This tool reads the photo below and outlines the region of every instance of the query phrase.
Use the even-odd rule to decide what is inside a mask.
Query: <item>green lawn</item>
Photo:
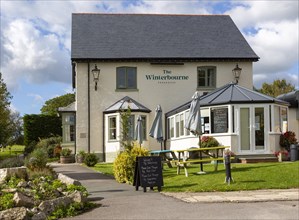
[[[21,145],[14,145],[12,146],[7,146],[5,149],[1,148],[0,151],[0,158],[1,160],[4,159],[18,155],[23,153],[24,151],[25,146]]]
[[[176,175],[176,168],[169,168],[164,165],[163,175],[164,183],[163,192],[198,192],[221,191],[255,190],[262,189],[276,189],[299,188],[299,161],[295,162],[271,163],[239,164],[240,163],[232,164],[232,169],[231,171],[234,182],[229,185],[224,183],[225,177],[225,170],[223,164],[219,164],[218,171],[214,172],[214,166],[210,164],[205,164],[204,167],[206,174],[202,175],[195,174],[199,171],[199,165],[192,165],[188,167],[189,177],[185,177],[183,168],[180,175]],[[110,163],[102,164],[104,163],[95,165],[94,169],[108,175],[113,175],[113,165]]]

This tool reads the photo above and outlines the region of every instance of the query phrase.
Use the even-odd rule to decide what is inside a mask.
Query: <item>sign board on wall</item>
[[[228,108],[213,108],[211,114],[212,118],[211,122],[212,126],[212,133],[224,133],[228,132]]]
[[[145,76],[146,80],[150,81],[154,81],[159,83],[160,84],[168,84],[175,83],[179,81],[184,81],[189,80],[189,76],[188,75],[177,73],[179,74],[172,74],[174,73],[170,70],[163,70],[162,75],[161,73],[147,74]]]

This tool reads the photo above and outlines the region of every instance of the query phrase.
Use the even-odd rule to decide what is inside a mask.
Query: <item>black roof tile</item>
[[[142,14],[72,14],[72,47],[71,56],[72,60],[88,59],[107,60],[112,59],[116,60],[121,59],[192,59],[248,59],[256,62],[259,58],[252,49],[247,42],[230,17],[226,15],[164,15]]]

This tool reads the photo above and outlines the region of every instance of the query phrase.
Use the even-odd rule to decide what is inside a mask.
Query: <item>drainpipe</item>
[[[103,153],[103,162],[106,162],[105,147],[105,135],[104,137],[105,133],[105,115],[103,111],[102,116],[102,122],[103,126],[102,135],[102,139]]]
[[[87,72],[88,80],[88,153],[90,153],[90,62],[88,62],[88,74]]]

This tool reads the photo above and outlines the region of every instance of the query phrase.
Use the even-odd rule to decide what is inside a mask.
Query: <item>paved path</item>
[[[80,181],[87,189],[91,195],[89,197],[91,201],[101,204],[102,206],[91,211],[70,219],[299,219],[299,193],[298,189],[286,190],[265,190],[259,191],[200,193],[161,193],[154,191],[149,191],[144,193],[142,189],[136,192],[134,187],[126,184],[119,184],[112,178],[77,164],[51,164],[55,170]],[[261,203],[261,201],[274,201],[272,202],[265,202]]]

